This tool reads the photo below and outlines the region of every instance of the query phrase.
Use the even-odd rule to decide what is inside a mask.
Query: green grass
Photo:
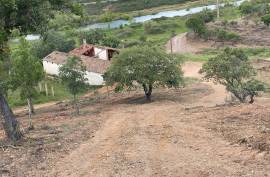
[[[121,29],[113,29],[108,31],[111,35],[116,36],[122,41],[122,44],[125,44],[135,42],[139,43],[142,36],[146,36],[146,41],[154,45],[159,46],[164,46],[166,43],[171,37],[173,32],[177,34],[182,33],[187,31],[187,29],[185,25],[186,18],[184,17],[175,17],[173,18],[163,18],[150,21],[143,24],[133,24],[129,26],[126,26]],[[144,26],[147,23],[151,23],[154,27],[159,29],[160,31],[159,32],[147,33]]]
[[[36,87],[37,92],[33,99],[33,103],[36,104],[40,104],[48,102],[56,101],[71,100],[73,99],[73,95],[70,94],[67,89],[59,80],[50,78],[51,79],[45,79],[45,80],[41,82],[42,88],[41,92],[39,86]],[[27,105],[27,100],[20,97],[20,90],[11,91],[10,89],[8,96],[8,101],[11,107],[14,107],[23,106]],[[78,94],[78,96],[82,96],[86,93],[89,92],[93,92],[97,89],[103,87],[101,86],[90,86],[83,92]],[[45,83],[47,83],[48,93],[48,97],[46,94],[45,87]],[[52,86],[54,91],[54,97],[52,94]]]
[[[241,14],[238,8],[231,6],[228,6],[221,8],[220,13],[220,20],[223,21],[229,21],[236,20],[240,18],[241,18]]]
[[[195,61],[202,62],[207,61],[211,58],[217,55],[207,54],[199,54],[185,53],[186,54],[182,54],[178,55],[183,58],[182,59],[185,61]]]
[[[43,91],[39,92],[39,88],[37,86],[37,93],[33,99],[33,103],[36,104],[44,103],[52,101],[58,101],[68,99],[72,98],[71,97],[71,95],[62,84],[56,81],[52,80],[47,80],[43,82],[42,83],[42,90]],[[8,98],[9,103],[11,107],[23,106],[27,104],[27,103],[26,99],[22,99],[20,96],[20,91],[18,90],[14,91],[9,91]],[[48,86],[48,90],[49,94],[47,97],[45,91],[45,87],[44,83],[46,82]],[[55,96],[52,95],[51,87],[53,86],[55,94]]]

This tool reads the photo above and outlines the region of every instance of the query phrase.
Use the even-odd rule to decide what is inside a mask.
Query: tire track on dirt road
[[[181,105],[171,102],[154,103],[143,105],[136,104],[126,105],[123,104],[115,105],[113,109],[100,115],[104,118],[110,116],[99,131],[97,131],[94,138],[86,142],[58,162],[52,172],[49,176],[66,177],[105,177],[109,176],[142,177],[154,177],[177,176],[181,177],[228,176],[262,176],[264,171],[260,169],[254,164],[244,164],[237,161],[248,161],[253,155],[253,153],[240,146],[233,146],[204,127],[207,122],[205,118],[198,119],[185,110]],[[202,114],[202,118],[208,114]]]

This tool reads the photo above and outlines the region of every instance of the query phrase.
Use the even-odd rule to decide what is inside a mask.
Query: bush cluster
[[[240,9],[241,14],[245,15],[250,14],[254,14],[263,15],[267,13],[269,13],[270,9],[269,2],[268,0],[256,0],[252,1],[247,1],[243,3],[239,6],[239,11]]]
[[[234,33],[225,31],[225,30],[217,28],[213,30],[208,30],[205,24],[207,22],[212,18],[209,12],[205,13],[204,11],[204,13],[194,16],[193,16],[186,21],[186,26],[191,30],[198,36],[207,40],[212,39],[220,41],[230,41],[235,42],[239,40],[240,38],[240,36]]]
[[[270,14],[269,14],[262,16],[261,19],[265,25],[270,26]]]
[[[120,41],[116,36],[108,35],[105,31],[99,30],[91,30],[87,31],[81,32],[80,36],[81,44],[83,40],[86,39],[86,42],[90,44],[102,45],[110,47],[117,48],[119,46],[120,42]]]
[[[60,33],[61,32],[49,31],[44,37],[42,41],[40,41],[36,42],[33,46],[33,53],[36,57],[41,59],[43,58],[52,52],[56,50],[62,52],[68,52],[73,49],[75,48],[75,46],[76,42],[73,39],[67,38],[67,36]]]
[[[144,24],[144,30],[146,34],[160,34],[164,32],[165,32],[165,28],[163,28],[159,25],[156,23],[152,22],[148,22]]]

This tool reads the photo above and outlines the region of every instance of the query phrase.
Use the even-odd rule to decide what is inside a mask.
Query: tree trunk
[[[254,95],[252,95],[251,94],[249,103],[252,104],[254,103]]]
[[[73,102],[75,111],[75,115],[79,115],[80,113],[79,107],[77,101],[76,95],[73,95]]]
[[[153,89],[152,84],[149,84],[148,88],[146,84],[143,84],[144,92],[145,92],[145,96],[147,101],[151,101],[152,89]]]
[[[238,98],[238,99],[241,103],[245,103],[246,101],[246,96],[241,95],[237,94],[235,94],[236,98]]]
[[[35,129],[34,128],[32,121],[32,111],[33,107],[32,100],[31,98],[27,98],[28,106],[28,111],[29,125],[28,129],[31,130]]]
[[[217,19],[221,18],[220,17],[220,7],[219,0],[217,0],[216,8],[217,10]]]
[[[22,134],[20,131],[19,127],[19,123],[16,119],[6,100],[3,94],[1,92],[0,95],[0,109],[2,116],[4,120],[3,126],[4,124],[4,129],[8,138],[13,141],[17,141],[21,139],[22,138]]]
[[[33,114],[35,114],[34,106],[32,100],[31,96],[29,99],[29,103],[32,115]]]

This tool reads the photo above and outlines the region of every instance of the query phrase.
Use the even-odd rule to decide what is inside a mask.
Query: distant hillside
[[[78,2],[83,3],[86,7],[87,11],[90,15],[94,15],[101,14],[104,10],[109,9],[114,12],[127,12],[132,11],[145,9],[149,8],[156,7],[163,5],[170,5],[191,1],[197,1],[195,0],[77,0]]]

